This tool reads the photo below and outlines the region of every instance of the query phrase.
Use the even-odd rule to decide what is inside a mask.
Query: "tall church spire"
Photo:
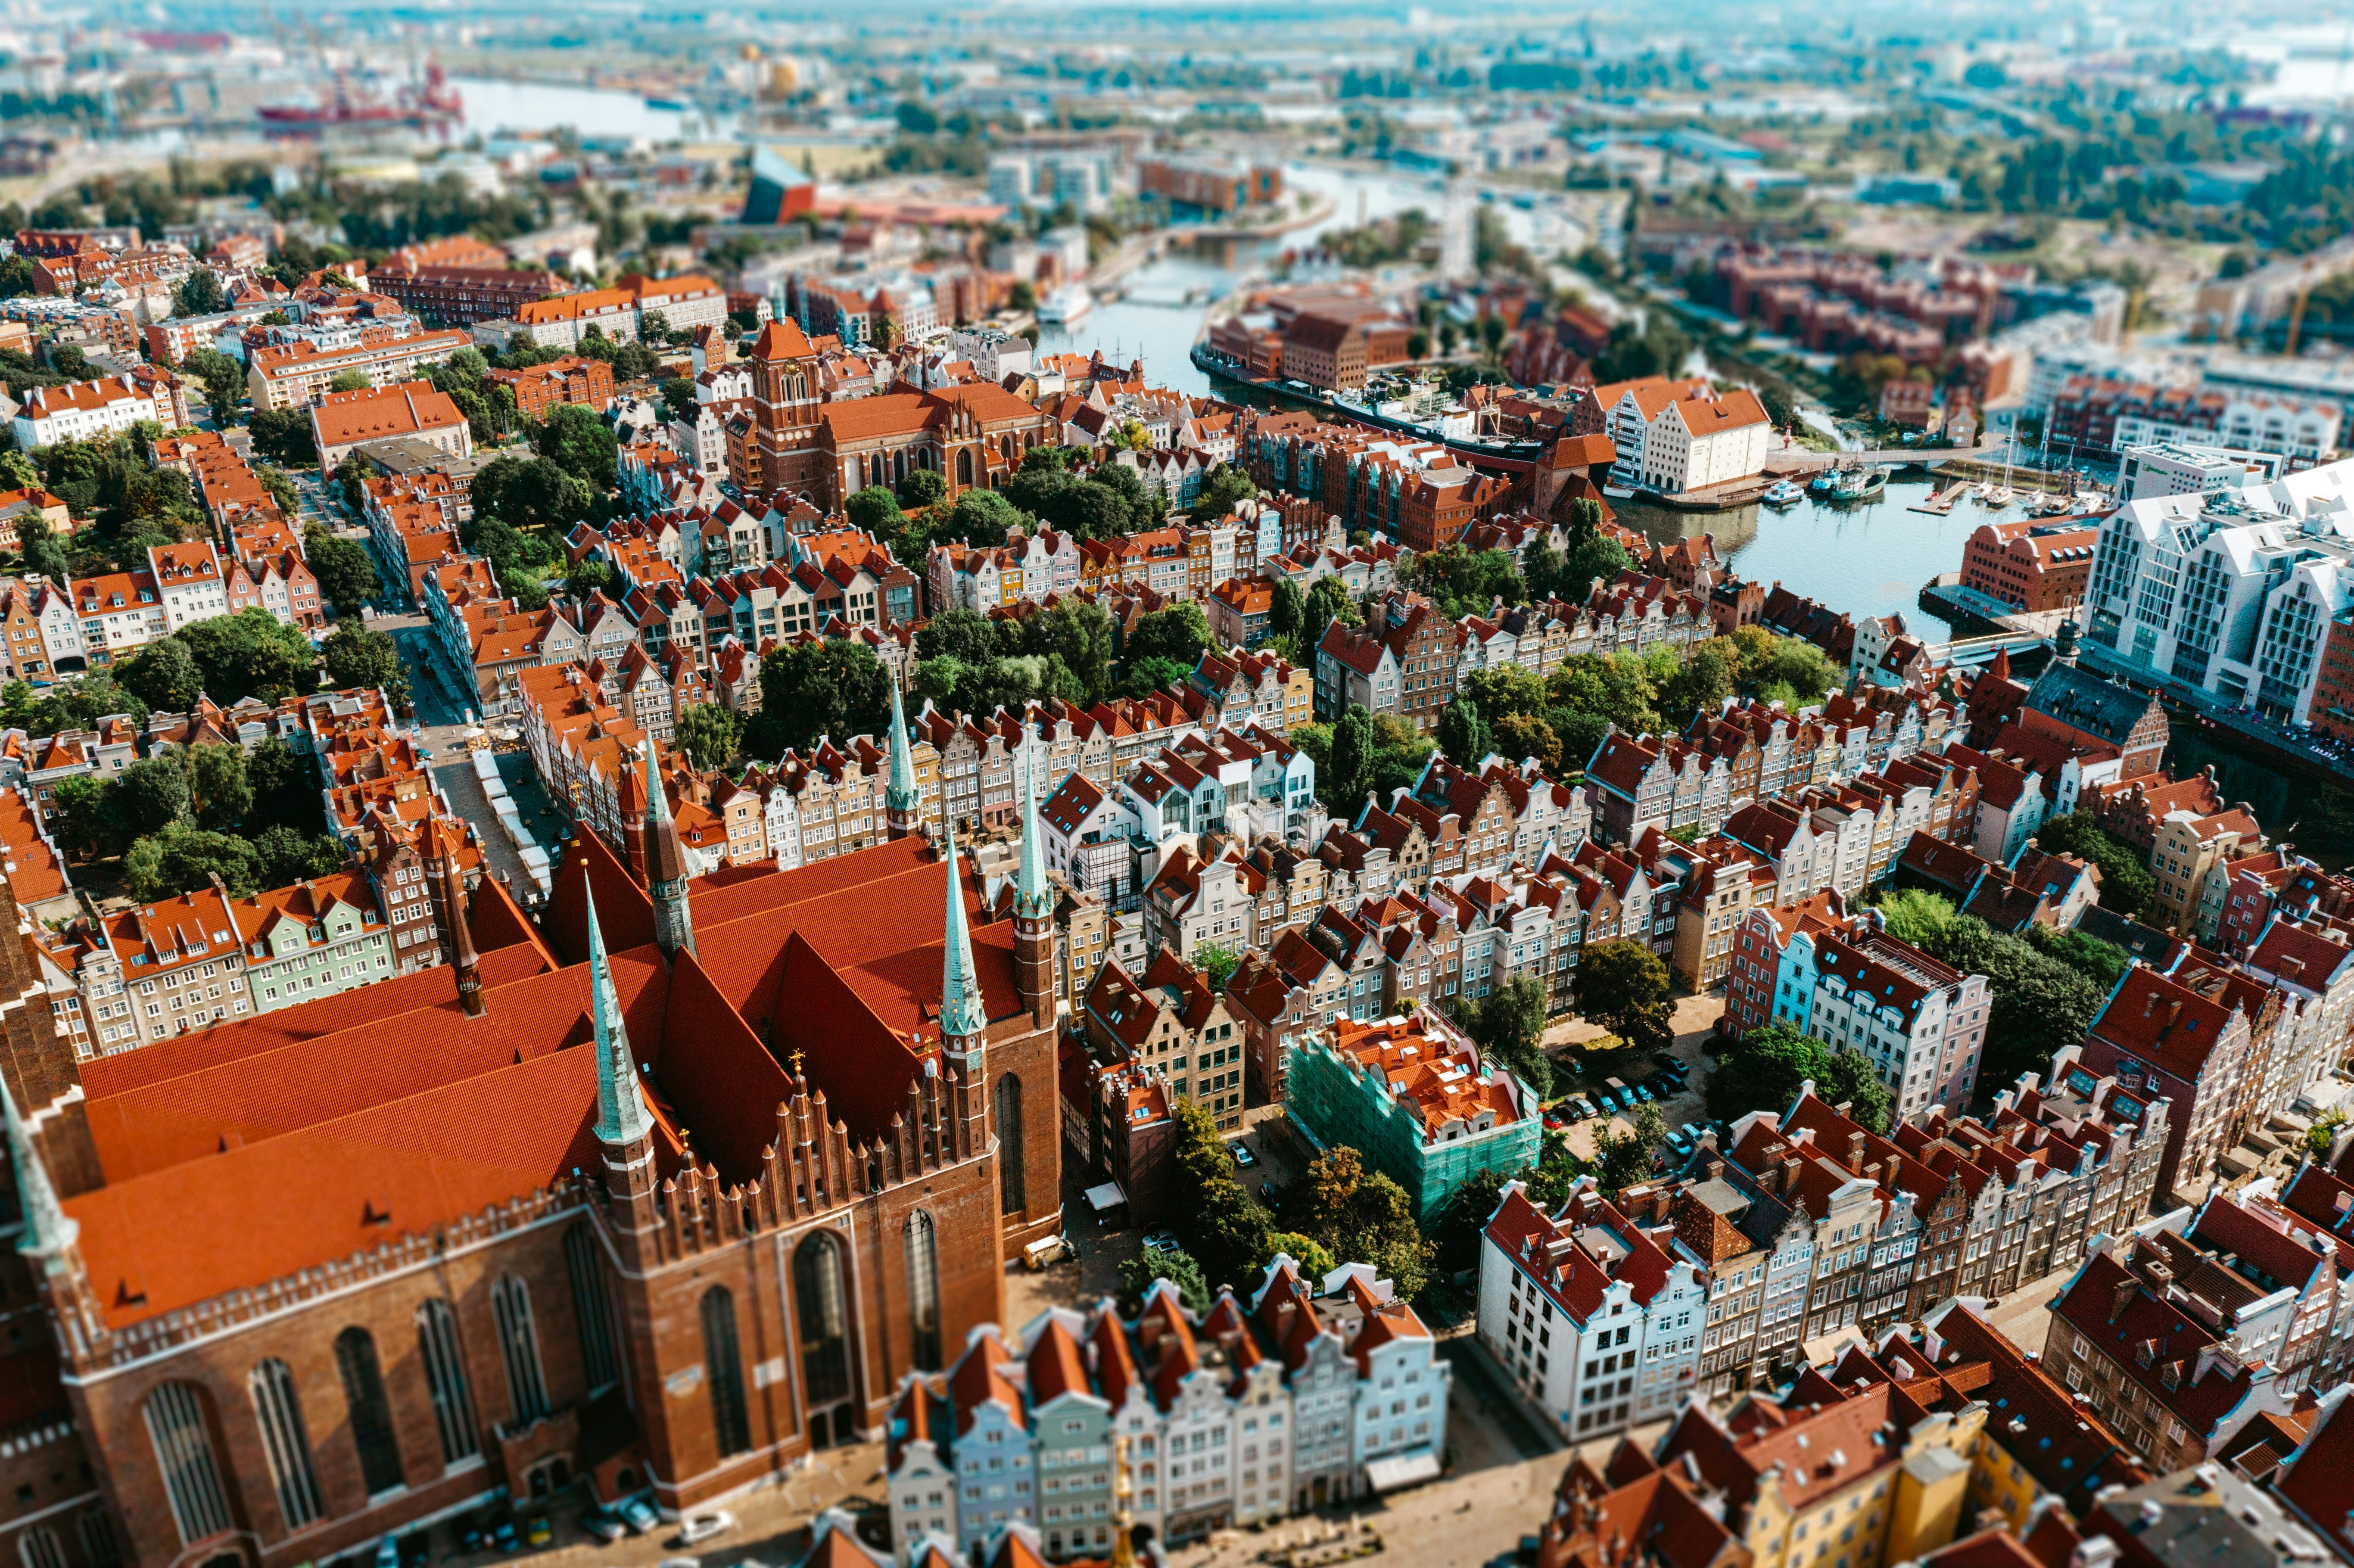
[[[54,1186],[18,1111],[13,1092],[0,1080],[0,1107],[5,1109],[5,1133],[25,1224],[16,1250],[29,1256],[53,1256],[73,1245],[78,1236],[78,1223],[64,1214]]]
[[[1018,914],[1034,916],[1051,914],[1055,895],[1045,875],[1037,810],[1037,794],[1034,765],[1036,751],[1044,745],[1043,734],[1034,735],[1025,722],[1022,789],[1022,846],[1016,888],[1015,907]]]
[[[948,885],[944,948],[943,991],[940,1010],[944,1043],[960,1038],[970,1044],[948,1049],[978,1050],[986,1031],[987,1015],[971,947],[952,824],[947,826]]]
[[[892,683],[891,728],[889,737],[888,769],[885,790],[885,822],[887,836],[895,839],[907,836],[918,830],[922,817],[920,792],[913,765],[911,748],[899,687],[896,680]]]
[[[645,858],[649,889],[653,904],[656,941],[667,958],[674,959],[681,948],[695,951],[687,889],[687,874],[684,853],[650,740],[646,749],[647,787],[650,813],[645,829]]]
[[[583,885],[586,906],[593,1029],[598,1062],[599,1139],[607,1145],[628,1145],[649,1137],[653,1128],[637,1081],[637,1069],[610,970],[610,965],[584,867]]]

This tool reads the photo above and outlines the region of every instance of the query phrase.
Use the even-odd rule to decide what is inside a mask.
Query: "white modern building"
[[[2332,617],[2349,603],[2349,570],[2354,564],[2354,461],[2342,461],[2290,474],[2267,483],[2208,494],[2183,494],[2129,500],[2102,523],[2084,611],[2087,662],[2154,683],[2182,682],[2296,723],[2306,719],[2319,667],[2318,647]]]
[[[12,422],[16,449],[27,451],[62,441],[95,439],[125,430],[141,422],[154,422],[169,429],[176,425],[170,409],[129,376],[116,376],[58,386],[29,387]]]
[[[1671,1414],[1694,1387],[1708,1285],[1705,1271],[1601,1197],[1588,1176],[1557,1213],[1548,1214],[1530,1201],[1522,1181],[1509,1181],[1482,1236],[1477,1328],[1483,1344],[1511,1374],[1522,1393],[1566,1439],[1582,1442]]]
[[[2119,494],[2128,501],[2181,494],[2212,494],[2276,479],[2285,466],[2282,455],[2189,442],[2163,441],[2126,445],[2120,437]]]

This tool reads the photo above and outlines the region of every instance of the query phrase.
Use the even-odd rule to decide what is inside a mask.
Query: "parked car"
[[[525,1527],[525,1538],[529,1544],[535,1548],[550,1544],[553,1533],[549,1520],[545,1514],[535,1514],[529,1518]]]
[[[1575,1097],[1571,1102],[1578,1119],[1588,1119],[1596,1117],[1598,1113],[1594,1104],[1583,1097]]]
[[[374,1559],[374,1568],[398,1568],[399,1563],[398,1544],[394,1537],[388,1534],[379,1540],[376,1548]]]
[[[610,1510],[599,1508],[589,1511],[583,1516],[580,1522],[583,1530],[594,1539],[603,1543],[610,1543],[627,1534],[627,1529],[617,1514]]]
[[[1691,1143],[1679,1131],[1670,1133],[1665,1141],[1668,1148],[1673,1150],[1679,1158],[1688,1158],[1691,1151]]]
[[[1148,1252],[1158,1250],[1173,1252],[1181,1250],[1179,1242],[1172,1233],[1161,1231],[1150,1234],[1143,1238],[1142,1248]]]
[[[1253,1168],[1257,1162],[1257,1159],[1246,1143],[1236,1141],[1229,1146],[1232,1150],[1234,1160],[1237,1167],[1244,1169]]]
[[[1638,1084],[1632,1087],[1632,1095],[1641,1102],[1646,1104],[1652,1103],[1656,1097],[1649,1086],[1646,1084]],[[1633,1108],[1630,1102],[1629,1108]]]
[[[502,1554],[513,1552],[520,1549],[522,1543],[520,1532],[512,1519],[503,1519],[497,1522],[491,1533],[491,1546]]]
[[[615,1510],[632,1531],[639,1534],[647,1534],[659,1527],[660,1520],[658,1512],[645,1498],[639,1496],[624,1499]]]
[[[687,1516],[681,1527],[680,1537],[682,1544],[692,1546],[715,1538],[734,1528],[737,1521],[734,1514],[723,1509]]]

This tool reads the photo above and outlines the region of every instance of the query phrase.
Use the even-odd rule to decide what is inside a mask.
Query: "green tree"
[[[951,506],[941,532],[943,536],[953,537],[970,544],[996,546],[1005,544],[1010,533],[1026,526],[1028,519],[999,492],[976,488],[965,491]]]
[[[214,701],[227,707],[250,694],[270,701],[317,689],[317,655],[301,629],[283,625],[266,609],[252,607],[233,615],[218,616],[191,623],[174,635],[186,642],[200,672],[204,691]]]
[[[253,794],[248,778],[242,747],[231,744],[207,744],[192,747],[186,757],[186,772],[194,820],[198,827],[214,832],[228,832],[241,822],[251,810]]]
[[[1160,660],[1181,666],[1190,673],[1211,641],[1207,620],[1198,602],[1184,601],[1139,618],[1128,637],[1123,651],[1124,661]]]
[[[1272,1232],[1266,1214],[1234,1177],[1231,1156],[1210,1111],[1188,1097],[1176,1107],[1176,1151],[1172,1209],[1177,1217],[1174,1227],[1187,1252],[1199,1262],[1204,1279],[1240,1287],[1246,1284],[1272,1254]]]
[[[1272,588],[1268,624],[1269,638],[1287,652],[1287,656],[1296,660],[1306,653],[1300,641],[1306,628],[1308,613],[1307,600],[1294,579],[1287,574],[1277,577]]]
[[[601,499],[613,486],[618,457],[618,440],[612,429],[596,411],[583,405],[563,404],[550,409],[545,420],[531,431],[531,445],[535,451],[587,485],[593,497]]]
[[[1617,1134],[1613,1125],[1598,1126],[1594,1137],[1596,1183],[1605,1194],[1614,1198],[1626,1188],[1649,1181],[1652,1177],[1655,1156],[1669,1131],[1662,1113],[1655,1104],[1640,1105],[1628,1134]]]
[[[1318,775],[1318,796],[1334,815],[1353,821],[1373,782],[1376,746],[1372,716],[1365,708],[1352,705],[1332,726],[1329,765],[1320,765]]]
[[[2036,842],[2046,853],[2073,856],[2094,865],[2102,874],[2098,902],[2105,907],[2132,918],[2149,907],[2157,894],[2156,880],[2141,855],[2098,826],[2089,813],[2077,811],[2047,820],[2037,831]]]
[[[1240,502],[1257,498],[1258,489],[1247,473],[1229,463],[1220,462],[1204,475],[1193,509],[1193,515],[1207,521],[1229,516]]]
[[[1434,1251],[1415,1223],[1408,1197],[1393,1179],[1379,1171],[1367,1171],[1356,1149],[1335,1145],[1311,1160],[1302,1181],[1307,1205],[1301,1230],[1338,1258],[1372,1263],[1381,1276],[1392,1280],[1400,1297],[1418,1296],[1429,1279]]]
[[[1547,1015],[1548,995],[1543,981],[1524,973],[1501,983],[1487,998],[1458,1003],[1458,1010],[1469,1013],[1466,1028],[1490,1064],[1509,1069],[1540,1100],[1550,1097],[1553,1086],[1553,1065],[1541,1045]]]
[[[588,481],[550,457],[510,451],[494,458],[477,472],[470,493],[477,518],[495,518],[519,530],[561,536],[568,534],[575,524],[594,519],[598,512],[598,494]]]
[[[128,845],[142,837],[156,833],[171,823],[187,821],[191,814],[191,794],[185,754],[176,747],[164,747],[148,758],[133,762],[106,781],[102,810],[120,842]]]
[[[697,418],[698,403],[695,381],[684,376],[674,376],[664,379],[660,385],[659,390],[663,403],[673,418],[691,423]]]
[[[1514,713],[1500,720],[1494,727],[1495,750],[1515,762],[1533,758],[1548,777],[1561,777],[1564,747],[1556,734],[1544,719]]]
[[[586,557],[570,565],[564,580],[564,592],[573,599],[586,600],[591,594],[610,592],[617,581],[611,567],[601,559]]]
[[[2038,952],[2082,972],[2105,997],[2112,992],[2132,960],[2125,949],[2079,928],[2066,931],[2032,924],[2023,933]]]
[[[1228,980],[1240,963],[1240,955],[1225,945],[1214,942],[1204,942],[1196,947],[1193,961],[1201,971],[1214,991],[1223,992]]]
[[[905,525],[905,515],[892,490],[879,484],[866,487],[850,495],[844,503],[845,517],[852,524],[879,538],[887,540],[896,537]]]
[[[391,633],[350,623],[338,626],[321,645],[322,666],[328,684],[337,689],[381,689],[394,707],[406,710],[411,702],[406,665]]]
[[[200,347],[190,352],[181,362],[181,369],[202,383],[207,404],[215,417],[225,427],[232,423],[242,401],[247,381],[245,366],[237,359],[216,349]]]
[[[338,373],[331,378],[326,389],[329,395],[368,390],[375,385],[367,372],[356,369],[349,369]]]
[[[150,708],[182,714],[193,708],[202,692],[202,677],[186,642],[168,635],[143,648],[116,667],[115,679],[140,697]]]
[[[1663,713],[1688,715],[1702,712],[1713,714],[1734,692],[1739,655],[1724,639],[1711,639],[1687,651],[1671,677],[1660,685],[1659,701]]]
[[[1357,605],[1349,594],[1346,586],[1337,575],[1328,575],[1318,579],[1308,593],[1306,630],[1310,647],[1320,640],[1325,630],[1335,620],[1345,625],[1355,625],[1361,618]]]
[[[899,482],[896,491],[896,498],[902,508],[909,512],[920,511],[936,505],[945,498],[947,486],[944,477],[938,470],[918,467],[909,471]]]
[[[1825,1049],[1814,1076],[1818,1097],[1834,1105],[1846,1105],[1849,1118],[1870,1133],[1883,1134],[1889,1127],[1893,1107],[1892,1096],[1877,1075],[1869,1058],[1857,1051]]]
[[[1772,653],[1753,669],[1744,668],[1744,674],[1762,688],[1787,685],[1802,702],[1811,702],[1843,685],[1843,673],[1819,648],[1798,638],[1779,638]]]
[[[1817,1076],[1824,1054],[1821,1044],[1786,1022],[1776,1021],[1747,1032],[1737,1043],[1729,1042],[1720,1047],[1705,1089],[1706,1103],[1712,1118],[1730,1121],[1756,1108],[1784,1113],[1794,1101],[1801,1084]]]
[[[215,314],[225,309],[225,300],[219,279],[209,268],[199,267],[189,273],[174,291],[175,314],[188,317]]]
[[[1338,1262],[1317,1240],[1299,1233],[1278,1232],[1269,1236],[1271,1252],[1281,1252],[1292,1259],[1303,1279],[1311,1283],[1321,1279],[1338,1266]]]
[[[272,735],[255,746],[246,760],[247,775],[255,800],[248,819],[249,829],[282,825],[305,836],[317,833],[324,824],[324,809],[320,792],[322,782],[316,762],[310,755],[295,751],[286,740]]]
[[[1576,1005],[1582,1016],[1605,1027],[1629,1045],[1648,1051],[1663,1051],[1673,1044],[1671,986],[1666,965],[1641,942],[1623,939],[1588,945],[1581,955],[1575,980]]]
[[[1215,1300],[1204,1279],[1200,1264],[1182,1249],[1147,1247],[1140,1257],[1122,1261],[1118,1271],[1121,1287],[1121,1312],[1131,1317],[1141,1308],[1145,1291],[1157,1280],[1166,1279],[1177,1287],[1182,1305],[1197,1316],[1208,1313]]]
[[[686,752],[696,769],[707,771],[723,768],[734,758],[740,739],[741,723],[737,713],[713,703],[690,705],[676,716],[675,744]]]
[[[357,618],[364,607],[375,599],[381,589],[368,548],[355,540],[340,537],[314,526],[309,533],[304,556],[323,594],[341,619]]]
[[[1443,712],[1437,737],[1440,751],[1461,767],[1476,769],[1493,748],[1493,737],[1476,701],[1468,694],[1458,694]]]
[[[301,881],[332,874],[345,867],[349,857],[340,841],[329,833],[307,833],[288,825],[275,824],[263,830],[251,840],[259,863],[258,885],[262,888],[283,887]]]
[[[2021,938],[1995,931],[1975,916],[1958,915],[1929,955],[1963,972],[1987,974],[1991,997],[1979,1080],[1989,1085],[2006,1085],[2024,1072],[2044,1073],[2059,1046],[2083,1041],[2105,996],[2084,972],[2057,959],[2045,956]]]
[[[285,468],[305,468],[316,465],[320,460],[309,410],[288,408],[256,409],[249,421],[252,447],[257,454]]]
[[[1525,667],[1513,662],[1475,671],[1459,689],[1476,703],[1480,713],[1495,723],[1515,715],[1541,715],[1546,705],[1543,682]]]
[[[1555,576],[1555,596],[1570,602],[1585,602],[1597,580],[1606,587],[1635,564],[1632,557],[1617,539],[1598,535],[1581,545],[1574,545],[1564,556]]]
[[[183,821],[174,821],[132,843],[122,859],[122,879],[127,891],[140,903],[149,903],[203,887],[217,874],[234,897],[260,890],[260,859],[253,844],[241,838],[197,828]]]
[[[772,758],[788,748],[805,753],[822,735],[843,740],[858,734],[881,735],[889,724],[889,674],[866,644],[844,641],[823,641],[773,647],[763,658],[761,668],[762,707],[746,737],[747,747],[756,755]]]
[[[1076,680],[1080,689],[1079,701],[1089,705],[1103,699],[1109,690],[1112,637],[1108,617],[1099,605],[1066,596],[1022,621],[1024,653],[1056,659]]]
[[[1890,936],[1928,952],[1941,943],[1956,913],[1952,901],[1936,894],[1913,887],[1883,895],[1877,906]]]

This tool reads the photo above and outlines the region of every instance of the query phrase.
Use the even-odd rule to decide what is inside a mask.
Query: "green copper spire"
[[[948,901],[944,938],[944,975],[940,1013],[944,1038],[966,1038],[978,1044],[985,1031],[987,1017],[979,982],[963,903],[959,853],[954,843],[952,822],[945,828],[948,870]]]
[[[1044,744],[1043,734],[1034,736],[1026,723],[1023,727],[1022,847],[1014,905],[1018,915],[1035,917],[1052,913],[1054,895],[1044,873],[1033,770],[1035,750]]]
[[[911,819],[919,814],[920,801],[900,692],[896,679],[892,683],[891,724],[885,802],[888,812]]]
[[[16,1250],[27,1255],[50,1256],[75,1243],[79,1224],[64,1214],[54,1188],[17,1109],[12,1092],[0,1081],[0,1107],[5,1107],[5,1132],[24,1219],[24,1229]]]
[[[598,1136],[607,1145],[626,1145],[651,1135],[653,1126],[639,1089],[634,1056],[629,1044],[585,868],[582,880],[586,905],[595,1046],[598,1061],[599,1109]]]

